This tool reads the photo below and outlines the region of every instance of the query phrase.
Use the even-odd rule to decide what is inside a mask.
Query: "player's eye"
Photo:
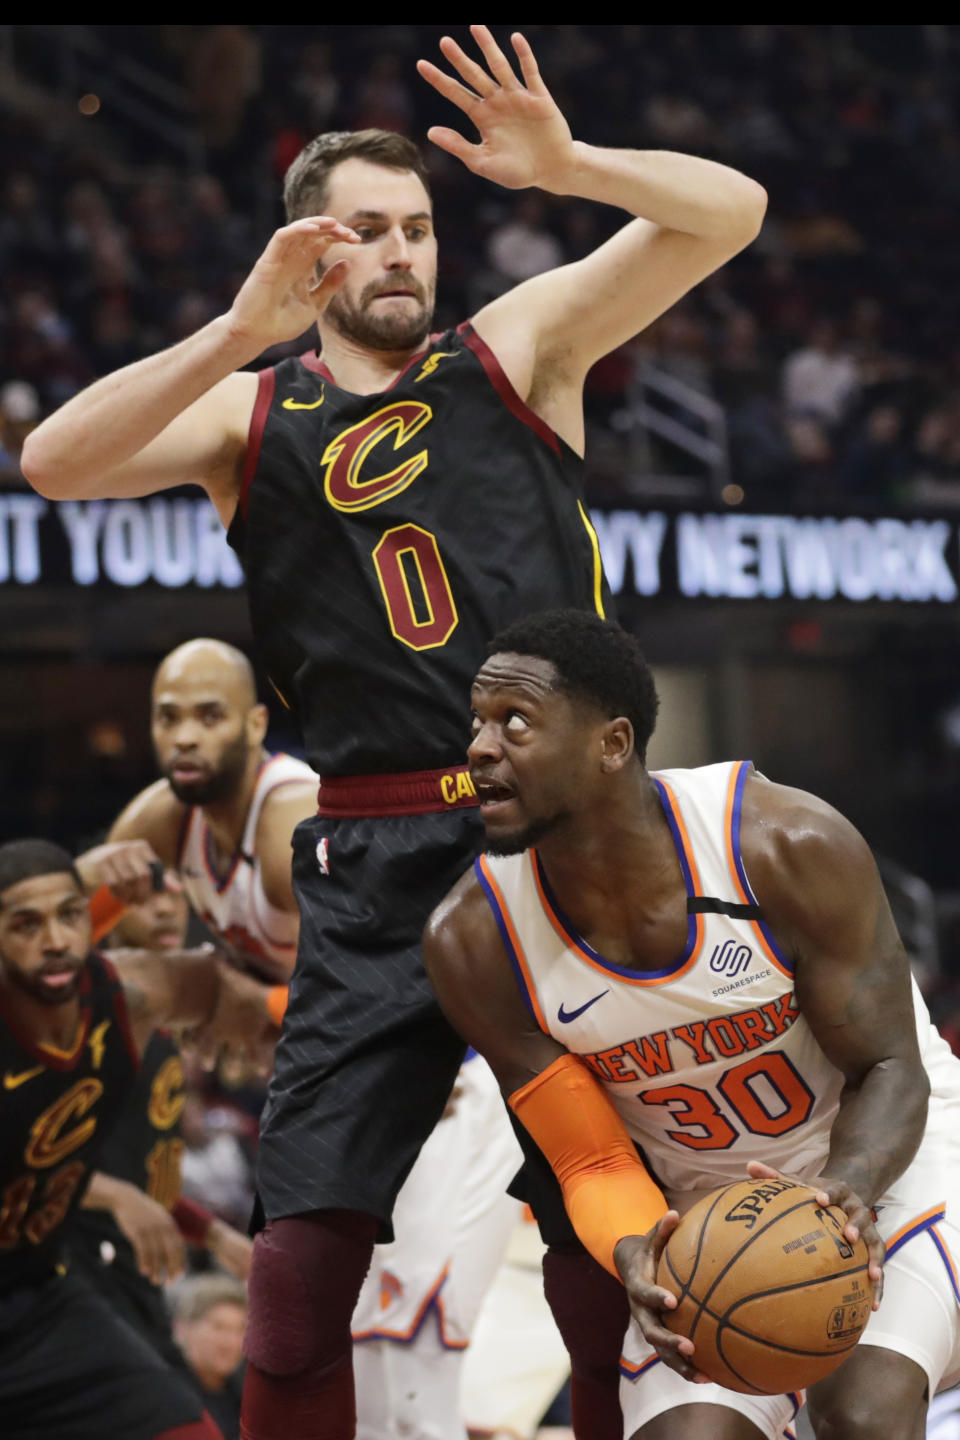
[[[408,239],[417,242],[422,241],[426,236],[427,232],[425,228],[421,226],[408,228],[407,233]]]
[[[510,732],[517,734],[521,733],[529,728],[529,722],[526,716],[521,712],[514,710],[509,713],[506,719],[504,728]]]
[[[363,242],[368,242],[376,237],[377,232],[372,226],[358,225],[353,227],[356,233]]]

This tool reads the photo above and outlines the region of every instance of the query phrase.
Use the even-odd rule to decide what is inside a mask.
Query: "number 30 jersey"
[[[581,500],[582,461],[517,395],[490,350],[468,324],[433,338],[385,392],[358,396],[339,388],[322,362],[312,354],[283,361],[260,376],[239,503],[227,536],[244,566],[254,633],[272,681],[301,717],[309,762],[320,775],[380,773],[462,764],[468,736],[468,690],[490,640],[503,625],[536,611],[567,606],[602,612],[607,602],[597,542]]]
[[[517,980],[540,1027],[585,1061],[600,1080],[656,1175],[682,1209],[689,1194],[745,1178],[746,1161],[758,1160],[805,1179],[821,1173],[843,1085],[842,1073],[827,1059],[795,1001],[792,963],[778,946],[751,891],[740,850],[740,805],[751,763],[737,762],[653,774],[687,886],[688,934],[683,953],[659,971],[625,969],[605,959],[576,934],[551,891],[535,850],[511,858],[480,857],[475,868],[495,913]],[[920,1047],[932,1086],[927,1135],[921,1150],[954,1149],[960,1091],[960,1064],[937,1033],[914,986],[915,1011]],[[907,1203],[902,1191],[910,1172],[897,1183],[897,1203]],[[918,1205],[942,1198],[924,1191]]]

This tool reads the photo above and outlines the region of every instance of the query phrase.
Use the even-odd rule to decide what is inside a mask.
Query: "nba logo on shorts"
[[[723,973],[732,978],[747,968],[752,958],[752,950],[748,945],[738,944],[733,939],[728,939],[720,946],[715,947],[709,963],[712,970],[719,973]]]
[[[328,837],[323,837],[317,842],[316,849],[316,858],[321,874],[328,876],[330,875],[328,841]]]

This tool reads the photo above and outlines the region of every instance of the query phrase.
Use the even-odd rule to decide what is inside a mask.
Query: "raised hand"
[[[457,131],[444,127],[431,127],[427,138],[462,161],[473,172],[510,189],[534,186],[551,190],[576,161],[570,127],[542,81],[531,46],[519,32],[510,37],[522,74],[522,82],[486,26],[474,25],[469,28],[483,55],[487,68],[471,59],[454,39],[445,36],[440,43],[442,54],[462,78],[464,84],[426,60],[416,62],[420,75],[471,120],[480,134],[480,143],[471,143]]]
[[[234,300],[229,316],[232,331],[262,348],[298,337],[316,320],[346,278],[348,266],[343,258],[331,264],[319,281],[316,272],[317,262],[322,261],[331,245],[341,243],[355,244],[361,241],[356,232],[333,218],[320,216],[301,219],[276,231]]]
[[[656,1274],[659,1260],[667,1241],[679,1222],[679,1213],[670,1209],[646,1235],[622,1237],[615,1248],[614,1259],[626,1289],[633,1321],[637,1324],[644,1338],[656,1351],[661,1361],[689,1381],[703,1383],[709,1378],[697,1369],[693,1358],[695,1346],[691,1340],[674,1334],[663,1324],[663,1311],[677,1308],[677,1299],[672,1293],[656,1283]]]

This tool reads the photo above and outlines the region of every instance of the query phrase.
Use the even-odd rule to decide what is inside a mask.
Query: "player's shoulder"
[[[154,782],[136,795],[126,806],[111,828],[109,839],[113,841],[140,839],[148,840],[164,864],[175,864],[178,843],[182,827],[189,808],[175,796],[168,780],[164,778]]]
[[[740,846],[747,872],[761,905],[768,908],[789,896],[828,905],[833,895],[839,904],[848,903],[852,893],[875,877],[875,864],[869,845],[851,821],[825,800],[801,789],[779,784],[751,769],[744,784],[741,813]]]
[[[424,946],[437,963],[453,962],[483,948],[486,940],[497,933],[496,923],[484,890],[472,865],[460,878],[429,916],[424,933]]]

